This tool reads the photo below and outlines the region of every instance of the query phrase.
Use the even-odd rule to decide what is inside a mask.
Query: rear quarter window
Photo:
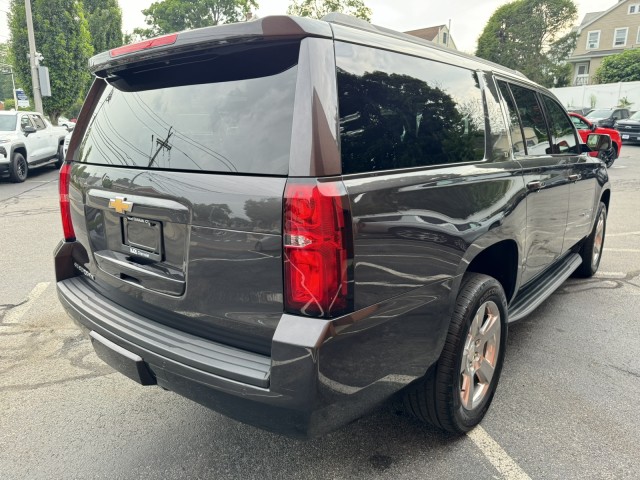
[[[485,153],[485,117],[480,83],[475,72],[466,69],[406,55],[346,43],[336,42],[336,53],[340,120],[340,132],[343,174],[388,170],[422,166],[468,162],[483,160]]]

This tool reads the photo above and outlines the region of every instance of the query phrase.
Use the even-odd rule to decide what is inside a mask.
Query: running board
[[[564,259],[541,276],[519,293],[509,307],[509,313],[508,318],[510,323],[520,320],[531,313],[534,310],[547,298],[581,265],[582,259],[579,254],[573,253],[564,258]]]

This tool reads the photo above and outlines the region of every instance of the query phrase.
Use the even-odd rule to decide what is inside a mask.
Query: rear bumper
[[[145,384],[156,384],[242,422],[291,437],[308,438],[329,432],[358,418],[425,373],[438,357],[446,336],[448,316],[443,309],[447,304],[450,285],[444,282],[415,290],[345,316],[329,320],[309,318],[283,314],[273,335],[270,357],[210,341],[164,325],[130,311],[98,292],[90,273],[78,267],[72,259],[73,243],[61,242],[55,254],[58,296],[67,312],[83,330],[91,336],[99,356],[120,372]],[[134,365],[130,358],[139,359]]]
[[[90,286],[90,282],[82,277],[74,277],[57,283],[58,296],[66,311],[87,334],[93,332],[142,359],[152,378],[147,384],[157,384],[238,420],[275,432],[296,437],[319,435],[340,425],[311,426],[313,409],[318,407],[316,383],[317,377],[314,353],[326,334],[327,322],[298,318],[294,320],[297,327],[305,332],[298,344],[285,343],[275,340],[283,334],[276,332],[273,347],[273,354],[270,358],[228,347],[195,337],[143,318],[100,296]],[[121,372],[130,376],[117,362],[107,362]],[[285,315],[281,323],[283,329],[293,321]]]

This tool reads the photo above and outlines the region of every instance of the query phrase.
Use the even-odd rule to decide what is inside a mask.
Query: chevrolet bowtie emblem
[[[111,208],[115,209],[116,212],[122,214],[126,212],[131,212],[133,208],[133,202],[127,202],[125,197],[117,197],[114,199],[110,199],[108,206]]]

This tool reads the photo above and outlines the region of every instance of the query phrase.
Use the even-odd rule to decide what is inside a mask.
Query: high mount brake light
[[[284,255],[285,307],[286,312],[323,317],[332,317],[344,312],[348,307],[348,250],[349,242],[347,225],[350,217],[343,205],[343,199],[347,197],[342,183],[334,182],[321,183],[312,181],[295,181],[287,184],[284,197]]]
[[[69,188],[72,164],[64,162],[60,170],[59,183],[59,198],[62,222],[63,230],[65,241],[75,241],[75,234],[71,217],[69,193]]]
[[[162,46],[170,45],[176,42],[178,33],[162,36],[139,42],[112,49],[109,53],[112,58],[115,57],[126,54]]]

